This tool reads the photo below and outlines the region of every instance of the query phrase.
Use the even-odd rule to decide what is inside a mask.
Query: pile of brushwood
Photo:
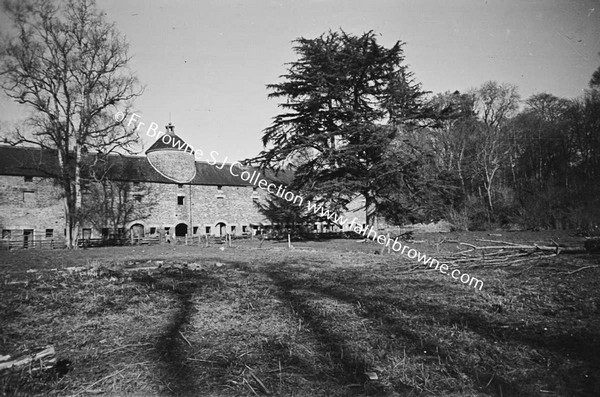
[[[559,244],[553,240],[548,244],[543,245],[537,244],[527,244],[496,240],[486,239],[477,239],[476,241],[482,243],[478,245],[464,242],[454,241],[445,241],[445,242],[457,242],[463,249],[443,259],[445,263],[456,266],[469,267],[492,265],[496,267],[521,265],[536,259],[552,257],[563,254],[580,254],[584,253],[595,254],[600,254],[600,239],[595,238],[585,240],[583,244]],[[592,267],[597,267],[594,265],[585,267],[575,270],[573,273]]]

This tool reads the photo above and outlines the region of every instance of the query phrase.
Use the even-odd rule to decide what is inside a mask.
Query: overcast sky
[[[388,47],[398,40],[406,42],[404,49],[407,64],[424,89],[434,93],[469,89],[489,80],[516,84],[524,98],[540,91],[571,99],[580,95],[600,62],[600,0],[362,0],[178,0],[98,0],[98,6],[127,38],[133,59],[130,65],[147,89],[134,105],[146,125],[157,122],[163,131],[170,114],[177,133],[183,140],[206,153],[214,150],[230,161],[253,156],[260,151],[262,131],[278,112],[277,101],[267,99],[266,84],[278,82],[286,70],[284,63],[296,60],[291,41],[299,37],[313,38],[329,30],[341,29],[358,35],[370,29],[381,35],[379,42]],[[15,106],[3,98],[0,102],[0,123],[14,123],[18,116]],[[153,139],[144,137],[146,149]]]

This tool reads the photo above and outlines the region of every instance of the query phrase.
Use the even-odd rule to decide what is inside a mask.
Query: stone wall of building
[[[147,233],[153,230],[157,232],[165,228],[169,228],[170,234],[175,234],[175,229],[178,224],[186,224],[188,228],[188,235],[203,234],[219,235],[223,233],[239,234],[251,231],[251,225],[256,225],[267,222],[255,206],[255,200],[263,200],[266,193],[259,189],[255,190],[250,186],[221,186],[157,183],[147,184],[149,192],[142,200],[141,205],[149,205],[151,208],[149,217],[140,221],[130,222],[129,227],[133,224],[138,223],[143,225]]]
[[[34,241],[47,240],[64,241],[64,201],[60,196],[60,189],[55,185],[53,180],[48,178],[0,175],[0,226],[4,240],[13,239],[21,239],[23,235],[32,232]]]
[[[131,181],[130,200],[134,201],[138,213],[146,213],[146,215],[127,220],[121,227],[126,231],[133,229],[144,236],[164,234],[167,229],[170,235],[186,233],[190,236],[207,234],[214,235],[251,233],[258,229],[271,224],[258,210],[254,202],[265,202],[270,193],[256,186],[208,185]],[[5,238],[26,240],[25,233],[32,233],[34,240],[44,240],[64,241],[65,220],[64,215],[64,201],[61,197],[61,189],[49,178],[0,175],[0,228]],[[350,230],[350,222],[356,217],[354,224],[363,226],[365,222],[364,200],[358,196],[349,206],[349,211],[341,215],[348,220],[344,227],[338,227],[328,222],[316,224],[313,231],[320,232]],[[115,232],[94,228],[90,222],[83,222],[81,238],[99,238]],[[91,200],[99,198],[88,193],[83,195],[84,204]]]

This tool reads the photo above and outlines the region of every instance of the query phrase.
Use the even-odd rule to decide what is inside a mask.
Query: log
[[[28,352],[22,353],[14,357],[9,355],[0,357],[0,372],[1,372],[13,369],[17,369],[32,364],[38,367],[45,369],[52,367],[56,363],[55,348],[51,345],[48,346],[34,349]]]

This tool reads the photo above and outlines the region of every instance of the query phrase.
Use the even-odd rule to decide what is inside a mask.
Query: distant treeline
[[[476,229],[514,225],[529,228],[590,228],[600,224],[600,91],[592,79],[590,89],[577,99],[567,99],[544,93],[534,95],[524,101],[520,100],[516,86],[487,82],[477,89],[466,93],[459,92],[438,94],[432,103],[440,109],[451,107],[455,114],[435,127],[403,133],[400,137],[404,144],[397,150],[401,151],[414,147],[412,155],[418,169],[426,195],[420,194],[421,202],[405,205],[406,193],[398,192],[398,205],[392,201],[384,210],[385,215],[391,222],[419,221],[429,218],[446,218],[459,229]]]
[[[568,228],[595,227],[600,221],[600,68],[593,74],[587,91],[577,99],[564,99],[543,92],[522,101],[516,86],[490,81],[466,92],[448,92],[433,96],[423,90],[406,64],[401,40],[388,49],[378,43],[378,36],[373,30],[358,36],[341,31],[327,32],[315,38],[297,38],[293,48],[299,59],[288,64],[288,70],[278,83],[268,85],[269,97],[279,99],[281,111],[264,131],[262,141],[265,148],[250,161],[264,168],[294,170],[294,181],[291,188],[332,211],[343,212],[358,194],[364,198],[368,225],[382,217],[392,224],[447,219],[459,229],[475,229],[515,225],[527,228]],[[273,222],[302,224],[315,221],[313,214],[273,199],[262,210]]]

